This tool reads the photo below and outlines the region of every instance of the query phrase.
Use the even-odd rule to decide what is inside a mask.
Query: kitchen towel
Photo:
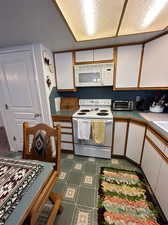
[[[79,119],[78,122],[78,139],[87,140],[91,139],[90,138],[91,122],[90,120]]]
[[[105,121],[103,120],[92,120],[92,125],[91,123],[92,127],[92,138],[95,142],[96,144],[100,144],[104,143],[105,135]]]

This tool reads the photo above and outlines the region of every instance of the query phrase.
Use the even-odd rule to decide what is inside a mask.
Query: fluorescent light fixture
[[[83,10],[85,25],[87,32],[88,35],[90,36],[95,34],[95,20],[96,22],[95,13],[95,9],[94,4],[95,4],[94,0],[82,0],[81,2]]]
[[[146,15],[144,19],[144,21],[142,25],[142,27],[148,27],[155,19],[160,13],[161,11],[164,7],[168,1],[168,0],[154,0],[152,5],[151,5],[149,10]]]

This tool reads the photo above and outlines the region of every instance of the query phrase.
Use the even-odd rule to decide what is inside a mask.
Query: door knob
[[[34,118],[41,117],[41,113],[35,113],[34,116]]]

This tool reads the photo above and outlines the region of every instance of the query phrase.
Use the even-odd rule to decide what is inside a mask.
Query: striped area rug
[[[150,225],[160,225],[164,224],[160,216],[158,210],[154,206],[151,199],[152,199],[147,189],[142,175],[132,171],[123,170],[111,168],[102,167],[100,177],[99,198],[98,221],[99,225]]]

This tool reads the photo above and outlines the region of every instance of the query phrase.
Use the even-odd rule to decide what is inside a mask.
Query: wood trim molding
[[[73,142],[71,141],[62,141],[61,139],[61,143],[66,143],[73,144]]]
[[[67,116],[59,115],[52,115],[52,118],[53,122],[68,122],[72,123],[72,116],[69,116],[65,115]],[[66,125],[65,127],[67,128]]]
[[[146,89],[151,90],[168,90],[168,87],[140,87],[137,89],[142,90],[148,90]]]
[[[75,62],[75,65],[79,65],[88,64],[92,64],[105,63],[111,63],[115,60],[111,59],[113,60],[107,60],[93,61],[87,61],[79,62]]]
[[[141,166],[143,156],[144,148],[146,135],[147,131],[147,126],[145,129],[144,137],[143,141],[141,154],[140,159],[140,164]]]
[[[58,92],[77,92],[79,90],[75,89],[57,89]]]
[[[144,51],[145,45],[143,43],[142,48],[140,61],[139,72],[138,79],[138,83],[137,86],[139,90],[140,87],[141,76],[142,70],[143,61]]]
[[[127,119],[123,118],[114,118],[114,122],[128,122],[130,120],[126,118]]]
[[[127,147],[128,137],[130,124],[128,120],[126,132],[125,143],[124,155],[126,158]]]
[[[72,60],[73,74],[73,81],[74,91],[77,91],[75,84],[75,71],[74,67],[75,63],[75,52],[72,52]]]
[[[116,77],[117,67],[117,63],[118,49],[116,48],[114,48],[113,51],[114,64],[113,77],[113,90],[116,90]]]
[[[111,154],[113,154],[114,150],[114,143],[115,129],[115,123],[116,121],[114,119],[112,130],[112,141]]]
[[[122,22],[125,12],[127,6],[128,0],[125,0],[121,14],[118,26],[116,34],[117,37],[122,23]]]
[[[70,135],[72,136],[72,133],[65,132],[61,132],[61,134]]]
[[[146,139],[152,146],[160,155],[166,162],[167,163],[168,163],[168,159],[165,155],[163,152],[162,154],[162,152],[154,143],[147,135],[146,138]]]
[[[159,135],[160,134],[156,132],[152,127],[148,127],[148,130],[157,138],[166,145],[168,146],[168,142]]]
[[[146,127],[146,123],[142,121],[135,119],[132,120],[131,118],[130,123],[138,125],[144,127]]]

